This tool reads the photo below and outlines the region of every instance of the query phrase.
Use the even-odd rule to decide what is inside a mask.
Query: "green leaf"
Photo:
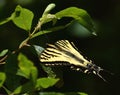
[[[53,3],[52,3],[48,5],[44,11],[43,15],[45,15],[49,14],[52,9],[55,8],[56,5]]]
[[[67,94],[56,92],[40,92],[39,95],[65,95]]]
[[[26,74],[21,70],[19,68],[16,74],[23,77],[28,78],[28,76],[26,76]]]
[[[0,25],[4,24],[12,20],[15,25],[22,29],[27,30],[25,31],[30,31],[31,29],[32,21],[34,16],[33,12],[27,9],[23,8],[22,7],[18,5],[15,10],[11,15],[11,16],[7,18],[4,20],[0,21]]]
[[[59,12],[58,12],[55,14],[58,19],[60,19],[64,17],[70,17],[77,21],[91,32],[94,33],[95,31],[94,27],[93,22],[90,16],[85,10],[75,7],[69,7],[71,8],[67,8]]]
[[[0,57],[4,56],[4,54],[5,56],[8,51],[8,49],[6,49],[0,52]]]
[[[31,77],[30,79],[35,85],[37,80],[38,75],[38,71],[36,67],[34,66],[35,67],[31,67],[31,74],[30,78]]]
[[[32,23],[32,22],[34,15],[32,12],[32,11],[29,10],[21,7],[21,6],[18,5],[16,8],[14,13],[12,14],[13,18],[12,20],[17,27],[18,25],[18,27],[23,29],[27,31],[30,31]]]
[[[50,87],[54,85],[58,82],[59,79],[51,78],[41,78],[37,80],[36,88],[46,88]]]
[[[3,84],[6,78],[6,77],[5,73],[1,72],[0,73],[0,86],[1,88]]]
[[[31,68],[33,65],[33,64],[29,59],[28,61],[27,57],[20,53],[18,56],[19,66],[21,73],[25,74],[25,75],[26,78],[30,78],[30,74]]]
[[[40,20],[40,23],[41,25],[51,21],[53,21],[57,18],[56,17],[54,14],[50,14],[50,11],[56,6],[54,5],[56,4],[52,3],[48,5],[44,11],[42,17],[38,20]]]
[[[19,68],[21,69],[18,72],[17,74],[29,79],[32,77],[34,79],[35,78],[36,79],[37,78],[37,68],[33,65],[33,62],[28,59],[26,56],[20,53],[18,56],[18,61],[19,61]],[[34,82],[35,80],[33,80]],[[32,76],[34,76],[32,77]],[[33,77],[34,77],[34,78]]]
[[[17,87],[13,92],[13,95],[16,94],[18,94],[22,92],[22,86]]]
[[[79,95],[89,95],[83,92],[78,92]]]

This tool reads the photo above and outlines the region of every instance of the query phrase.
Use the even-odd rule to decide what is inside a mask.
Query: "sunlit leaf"
[[[43,15],[49,14],[51,10],[56,6],[54,5],[56,4],[52,3],[48,5],[44,11]]]
[[[38,75],[38,71],[36,67],[34,65],[31,69],[31,73],[30,80],[32,80],[32,81],[35,85],[37,80]]]
[[[20,53],[18,57],[19,65],[19,69],[20,67],[21,72],[25,74],[28,79],[30,76],[31,66],[32,68],[33,64],[29,59],[28,61],[27,57]]]
[[[22,76],[28,78],[28,79],[32,77],[31,76],[34,76],[34,78],[37,78],[37,70],[35,66],[34,66],[32,61],[31,61],[24,55],[20,53],[18,57],[19,65],[20,70],[19,70],[17,74]],[[33,72],[34,72],[34,73],[33,74]],[[33,75],[31,75],[31,74],[32,74]]]
[[[19,68],[16,74],[23,77],[28,78],[30,77],[20,69]]]
[[[43,24],[44,24],[48,22],[53,21],[57,18],[56,17],[54,14],[50,14],[50,11],[56,6],[54,5],[56,4],[52,3],[48,5],[44,11],[41,18],[39,19],[42,25]]]
[[[75,7],[69,7],[71,8],[67,8],[59,12],[58,12],[55,14],[58,19],[60,19],[64,17],[70,17],[77,21],[82,25],[87,28],[90,32],[94,33],[95,31],[93,22],[90,16],[85,10]]]
[[[1,72],[0,73],[0,86],[1,88],[3,84],[6,78],[6,77],[5,73]]]
[[[83,92],[78,92],[79,95],[89,95]]]
[[[40,92],[39,95],[66,95],[64,93],[56,92]]]
[[[56,81],[57,83],[59,79],[51,78],[39,78],[37,81],[36,88],[47,88],[52,86],[56,84]]]
[[[18,93],[22,92],[22,85],[18,87],[12,92],[15,94],[20,94]]]
[[[27,31],[30,31],[32,23],[32,22],[34,15],[32,12],[32,11],[29,10],[21,7],[21,6],[18,5],[15,10],[15,11],[12,15],[14,18],[12,20],[17,27],[18,25],[18,27],[23,29]]]
[[[23,8],[22,7],[18,5],[15,10],[11,15],[11,16],[7,18],[4,20],[0,21],[0,25],[4,24],[12,20],[15,25],[22,29],[27,30],[25,31],[30,31],[32,23],[33,18],[34,16],[33,12],[27,9]]]

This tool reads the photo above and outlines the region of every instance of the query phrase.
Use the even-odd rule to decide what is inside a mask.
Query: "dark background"
[[[81,52],[90,59],[96,64],[109,71],[114,73],[114,75],[106,74],[103,73],[103,77],[109,82],[107,83],[103,81],[103,80],[96,76],[91,74],[89,75],[84,74],[80,72],[76,72],[69,70],[64,70],[64,86],[56,91],[68,92],[81,91],[88,93],[90,95],[119,95],[120,75],[120,24],[119,26],[120,20],[120,0],[0,0],[0,20],[10,16],[10,14],[14,11],[15,7],[19,4],[23,7],[30,9],[35,14],[33,22],[33,27],[36,25],[37,21],[42,14],[46,6],[51,2],[56,4],[56,6],[52,13],[56,13],[56,12],[68,7],[74,6],[85,9],[91,16],[95,23],[96,28],[97,36],[80,36],[82,35],[73,36],[70,31],[70,29],[67,29],[52,33],[48,34],[47,33],[47,38],[45,35],[38,37],[32,41],[30,41],[34,44],[45,45],[45,43],[51,42],[52,43],[58,40],[63,39],[69,39],[71,42],[72,40]],[[17,48],[21,41],[25,39],[27,37],[27,33],[23,30],[18,28],[11,22],[8,23],[1,26],[0,27],[0,50],[7,48],[11,50],[13,50]]]

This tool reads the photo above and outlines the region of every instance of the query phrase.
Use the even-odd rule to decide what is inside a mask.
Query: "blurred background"
[[[46,35],[41,36],[36,38],[31,41],[32,44],[36,44],[38,45],[45,46],[46,43],[53,43],[58,40],[63,39],[67,39],[74,42],[76,46],[82,53],[94,62],[94,63],[111,72],[115,74],[113,75],[108,74],[110,73],[104,74],[103,72],[103,77],[109,82],[107,83],[103,81],[103,80],[96,76],[91,74],[89,75],[84,74],[80,72],[77,72],[69,70],[64,70],[64,76],[63,74],[64,79],[64,83],[63,87],[56,90],[56,91],[67,92],[71,92],[80,91],[88,93],[88,95],[119,95],[120,75],[120,0],[62,0],[11,0],[0,0],[0,20],[2,20],[10,16],[10,15],[18,4],[25,8],[31,10],[34,14],[33,26],[34,28],[38,20],[41,16],[43,12],[47,5],[51,3],[55,3],[56,5],[55,9],[53,9],[51,13],[55,13],[59,11],[68,7],[74,6],[77,7],[84,9],[89,13],[93,20],[95,24],[97,36],[92,35],[85,29],[77,23],[76,22],[72,25],[66,29],[48,34]],[[17,49],[21,41],[22,41],[27,37],[27,33],[23,30],[17,27],[11,22],[8,23],[1,26],[0,27],[0,51],[7,48],[11,50],[13,50]],[[62,23],[64,23],[68,20],[64,19]]]

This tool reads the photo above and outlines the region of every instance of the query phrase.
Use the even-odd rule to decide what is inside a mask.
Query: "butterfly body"
[[[103,70],[101,67],[97,66],[96,65],[91,62],[93,61],[89,61],[82,56],[80,52],[78,52],[78,50],[72,42],[71,43],[67,40],[59,40],[61,41],[57,41],[54,45],[50,44],[48,44],[48,47],[41,53],[40,57],[40,61],[44,63],[44,65],[49,66],[70,66],[70,68],[77,71],[81,71],[85,73],[95,73],[93,74],[97,75],[104,80],[100,74],[98,73]]]

